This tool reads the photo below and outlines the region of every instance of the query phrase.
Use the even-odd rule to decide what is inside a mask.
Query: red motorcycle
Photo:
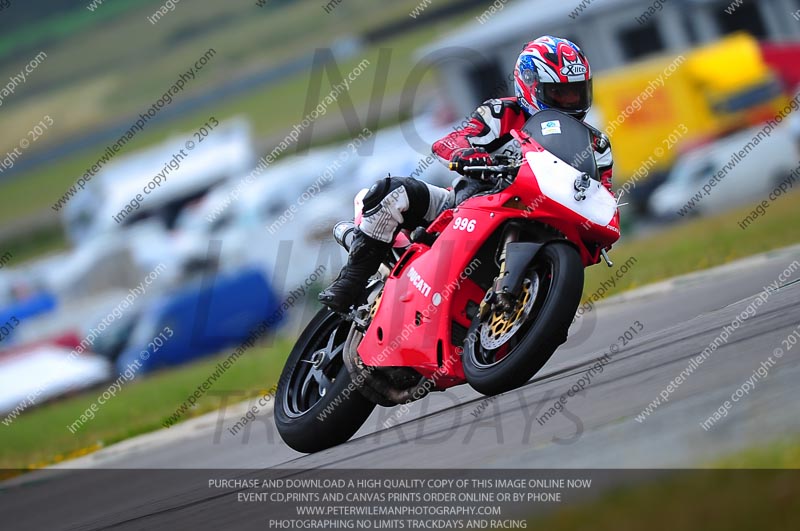
[[[611,266],[606,250],[620,237],[616,198],[600,184],[589,131],[584,124],[558,111],[547,110],[533,115],[521,130],[511,132],[521,146],[522,158],[520,163],[468,168],[493,177],[494,187],[444,212],[426,228],[397,235],[392,256],[369,282],[361,303],[347,317],[323,308],[302,332],[288,359],[279,382],[274,414],[277,427],[284,441],[295,450],[310,454],[347,441],[367,419],[376,404],[389,407],[420,399],[430,392],[466,383],[487,396],[518,388],[535,375],[565,340],[583,291],[584,268],[604,260]],[[348,248],[348,235],[354,224],[341,222],[333,232],[338,242]]]

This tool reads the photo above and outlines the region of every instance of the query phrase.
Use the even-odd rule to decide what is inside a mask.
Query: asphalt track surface
[[[233,408],[157,435],[131,441],[51,470],[29,474],[6,485],[0,496],[4,522],[16,522],[14,529],[199,528],[213,520],[215,528],[236,527],[246,515],[215,511],[216,496],[207,490],[189,489],[176,475],[159,477],[157,497],[151,485],[141,481],[118,481],[110,488],[107,474],[82,475],[73,468],[118,469],[311,469],[325,467],[353,469],[387,468],[454,469],[481,468],[530,469],[689,468],[706,464],[738,450],[800,433],[796,404],[800,403],[800,344],[786,350],[786,340],[800,324],[800,267],[793,271],[752,315],[742,314],[758,295],[796,260],[800,261],[800,247],[796,246],[669,282],[602,303],[575,323],[568,340],[539,374],[524,387],[488,400],[465,386],[429,396],[384,428],[397,409],[377,408],[360,432],[346,444],[312,455],[297,454],[279,440],[269,410],[235,436],[226,431],[240,417]],[[669,395],[669,399],[641,422],[636,418],[723,330],[741,315],[748,315],[730,336]],[[542,415],[584,375],[600,356],[610,353],[610,360],[582,391],[568,399],[563,411],[541,423]],[[752,388],[731,405],[726,416],[706,430],[700,426],[750,379]],[[770,366],[766,376],[752,377],[763,362]],[[620,338],[627,330],[638,330],[631,342]]]

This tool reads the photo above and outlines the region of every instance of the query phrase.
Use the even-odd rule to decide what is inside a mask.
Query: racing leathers
[[[511,129],[521,130],[530,115],[520,106],[516,97],[501,98],[485,101],[474,113],[466,126],[446,136],[433,144],[432,151],[445,164],[451,161],[459,151],[477,148],[482,148],[492,156],[505,156],[518,161],[521,157],[521,150],[519,144],[510,134]],[[602,184],[611,192],[612,158],[609,140],[606,135],[593,127],[585,124],[592,134],[594,153]]]
[[[319,299],[334,310],[344,312],[358,299],[369,276],[373,274],[385,258],[398,231],[427,225],[445,209],[454,207],[475,194],[490,188],[492,184],[473,177],[461,177],[455,181],[452,191],[409,177],[386,177],[376,182],[363,199],[362,218],[356,230],[347,263],[334,283],[320,294]],[[491,157],[506,157],[513,161],[521,159],[521,148],[509,131],[521,129],[530,116],[519,104],[516,97],[487,100],[474,112],[466,125],[434,143],[432,152],[445,164],[456,161],[469,163],[470,159],[479,158],[482,164],[491,164]],[[609,141],[605,134],[586,124],[592,135],[593,149],[602,185],[611,191],[612,157]]]

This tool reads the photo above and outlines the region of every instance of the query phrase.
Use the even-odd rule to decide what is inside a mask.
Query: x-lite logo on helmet
[[[560,73],[565,76],[582,76],[586,74],[588,70],[585,65],[581,63],[580,59],[576,59],[574,62],[570,62],[565,56],[564,64],[560,70]]]

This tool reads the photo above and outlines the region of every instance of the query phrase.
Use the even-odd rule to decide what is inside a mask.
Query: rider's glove
[[[471,177],[477,177],[483,180],[487,179],[483,171],[479,174],[465,172],[465,168],[472,166],[489,166],[493,165],[492,157],[482,148],[464,148],[455,152],[452,157],[450,163],[450,169],[455,171],[463,175],[467,175]]]

